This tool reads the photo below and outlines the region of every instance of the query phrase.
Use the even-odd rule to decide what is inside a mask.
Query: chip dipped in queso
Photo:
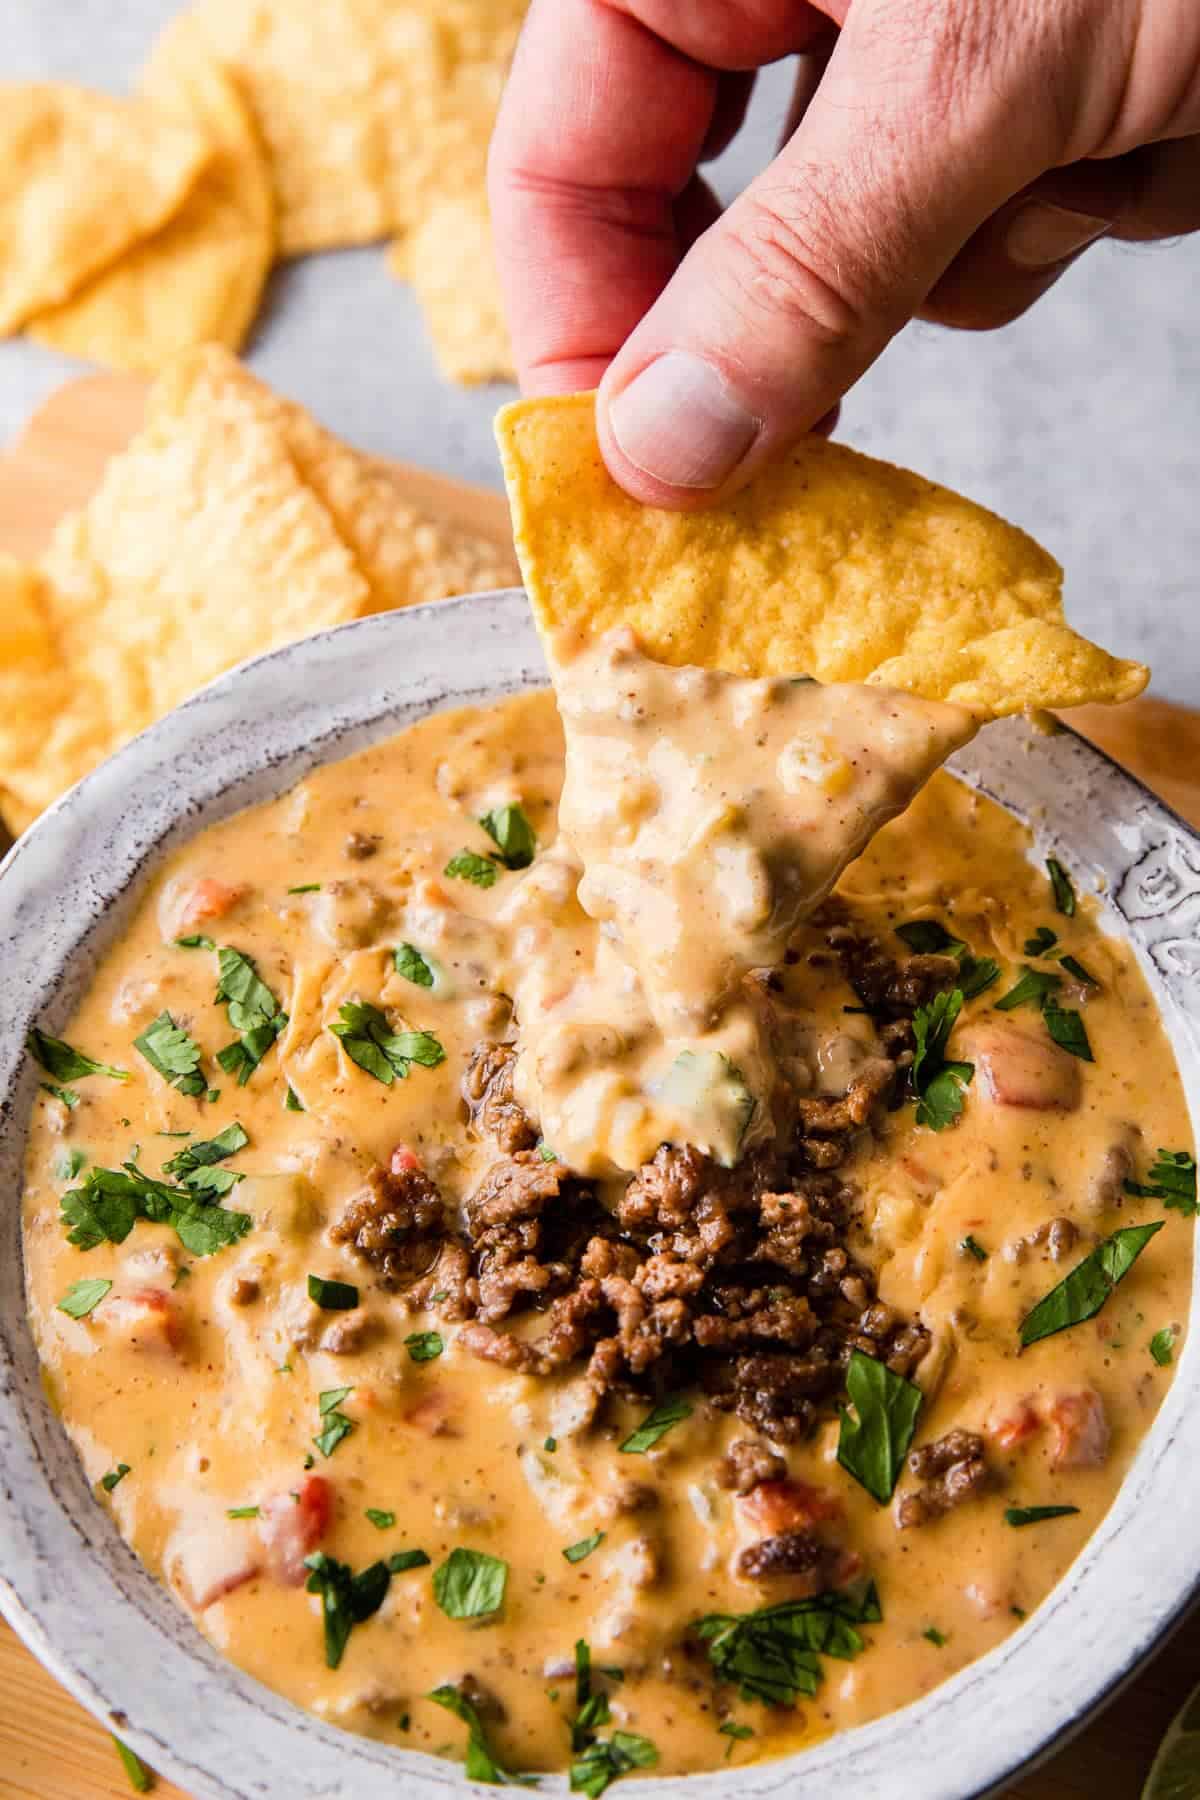
[[[51,1396],[119,1529],[232,1660],[331,1723],[457,1760],[478,1780],[569,1769],[572,1788],[595,1796],[627,1774],[703,1770],[787,1753],[912,1701],[1012,1633],[1061,1578],[1110,1505],[1167,1389],[1189,1305],[1195,1170],[1185,1103],[1159,1018],[1131,951],[1103,930],[1086,871],[1038,858],[1023,827],[937,766],[981,724],[970,708],[879,684],[804,681],[661,663],[624,631],[556,649],[556,687],[432,717],[197,835],[158,868],[63,1034],[31,1036],[45,1078],[30,1136],[24,1206],[30,1309]]]

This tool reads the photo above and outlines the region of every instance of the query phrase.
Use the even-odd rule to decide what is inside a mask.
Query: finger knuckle
[[[837,350],[856,340],[862,332],[863,311],[845,282],[846,260],[828,255],[830,246],[838,241],[824,203],[814,194],[801,206],[764,193],[729,214],[722,266],[725,279],[734,287],[742,313],[780,319],[811,334],[828,349]]]

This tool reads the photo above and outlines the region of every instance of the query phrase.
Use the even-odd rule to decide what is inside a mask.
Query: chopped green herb
[[[411,1718],[410,1714],[406,1713],[401,1715],[398,1721],[398,1726],[400,1730],[407,1732],[410,1728],[411,1722]]]
[[[1000,964],[992,958],[978,958],[968,955],[962,959],[960,966],[959,984],[965,1000],[973,999],[995,983],[1000,974]]]
[[[383,1602],[390,1584],[390,1570],[385,1562],[377,1561],[355,1575],[347,1564],[329,1557],[325,1552],[317,1551],[306,1557],[303,1562],[310,1571],[305,1591],[321,1595],[326,1665],[333,1670],[339,1667],[352,1629],[372,1616]]]
[[[85,1318],[111,1290],[113,1285],[111,1280],[103,1278],[77,1280],[66,1292],[58,1303],[58,1309],[74,1319]]]
[[[284,1104],[285,1109],[294,1112],[304,1113],[306,1109],[290,1084],[286,1088]]]
[[[980,1262],[987,1260],[989,1254],[977,1241],[973,1235],[968,1234],[960,1243],[960,1248],[976,1260]]]
[[[731,1740],[726,1751],[724,1760],[728,1761],[731,1757],[735,1742],[746,1740],[756,1735],[752,1727],[729,1720],[725,1720],[719,1725],[718,1730],[720,1734],[725,1736]]]
[[[564,1548],[562,1554],[569,1563],[574,1564],[582,1561],[602,1544],[606,1535],[602,1530],[598,1530],[585,1539],[579,1541],[568,1547]]]
[[[1174,1346],[1177,1334],[1176,1327],[1164,1327],[1155,1333],[1149,1343],[1149,1351],[1155,1363],[1161,1367],[1169,1366],[1174,1360]]]
[[[134,1751],[113,1735],[112,1740],[132,1789],[139,1793],[150,1793],[155,1785],[155,1777]]]
[[[1094,1059],[1084,1024],[1079,1011],[1061,1009],[1052,995],[1048,995],[1043,1006],[1043,1018],[1053,1042],[1081,1060],[1091,1063]]]
[[[1102,984],[1075,956],[1063,954],[1059,964],[1077,979],[1085,984],[1098,989]]]
[[[540,1140],[536,1147],[538,1154],[543,1162],[551,1163],[557,1161],[557,1155],[554,1149],[544,1140]]]
[[[710,1614],[696,1622],[692,1629],[706,1645],[716,1680],[737,1683],[741,1698],[776,1706],[792,1706],[799,1696],[815,1697],[822,1678],[822,1656],[852,1661],[866,1646],[857,1626],[880,1621],[882,1615],[874,1582],[859,1591],[845,1589],[759,1609],[745,1614]]]
[[[1010,1606],[1010,1613],[1017,1618],[1021,1620],[1025,1619],[1027,1615],[1026,1610],[1014,1604]]]
[[[656,1445],[666,1433],[679,1423],[691,1416],[693,1409],[690,1403],[678,1395],[666,1397],[657,1403],[640,1424],[618,1447],[620,1453],[635,1454],[644,1454]]]
[[[1025,1347],[1050,1335],[1094,1317],[1102,1308],[1115,1287],[1129,1271],[1151,1238],[1162,1228],[1164,1221],[1159,1220],[1148,1225],[1124,1228],[1103,1241],[1091,1252],[1027,1314],[1020,1326],[1020,1344]]]
[[[310,1299],[318,1306],[325,1310],[341,1311],[354,1309],[359,1303],[359,1289],[351,1284],[311,1274],[307,1276],[307,1292]]]
[[[425,1696],[463,1721],[468,1726],[468,1745],[464,1771],[468,1779],[491,1785],[534,1785],[535,1777],[514,1774],[497,1763],[489,1750],[483,1725],[476,1707],[454,1686],[445,1683]]]
[[[234,1185],[244,1178],[242,1174],[216,1166],[249,1144],[249,1136],[239,1122],[235,1121],[213,1138],[189,1143],[164,1164],[164,1173],[173,1175],[193,1192],[222,1196],[230,1192]]]
[[[428,1032],[394,1032],[386,1016],[370,1003],[348,1002],[341,1005],[339,1021],[328,1028],[339,1038],[347,1055],[359,1066],[385,1085],[390,1086],[394,1080],[406,1078],[413,1061],[425,1067],[435,1067],[445,1059],[444,1049],[436,1036]]]
[[[1076,895],[1071,879],[1059,861],[1052,857],[1046,860],[1046,867],[1055,904],[1059,912],[1066,916],[1074,916],[1076,911]]]
[[[210,951],[216,951],[217,945],[212,938],[204,934],[194,933],[178,937],[175,941],[177,947]]]
[[[393,1528],[396,1523],[396,1516],[395,1512],[372,1508],[366,1508],[365,1513],[366,1518],[379,1530],[385,1530]]]
[[[77,1108],[81,1102],[81,1097],[74,1089],[49,1083],[39,1083],[40,1089],[58,1100],[70,1110]]]
[[[104,1491],[111,1493],[115,1488],[131,1471],[131,1466],[119,1461],[115,1468],[101,1477],[100,1484]]]
[[[920,1388],[890,1370],[885,1363],[854,1349],[847,1368],[846,1389],[855,1414],[842,1409],[837,1454],[838,1462],[882,1505],[890,1499],[910,1445],[923,1398]]]
[[[1041,1008],[1045,1003],[1047,996],[1057,991],[1062,986],[1062,977],[1057,973],[1024,967],[1016,983],[995,1004],[997,1010],[1007,1011],[1030,1003]]]
[[[1043,925],[1038,927],[1034,935],[1025,941],[1023,948],[1025,955],[1039,957],[1047,955],[1058,943],[1057,934],[1047,926]]]
[[[174,1289],[190,1277],[191,1271],[190,1265],[183,1264],[178,1267],[171,1285]]]
[[[509,804],[488,813],[479,819],[480,825],[496,844],[500,860],[506,869],[515,871],[527,868],[532,862],[536,853],[536,837],[529,821],[520,805]]]
[[[54,1159],[53,1170],[55,1179],[62,1182],[70,1182],[80,1173],[87,1161],[86,1155],[78,1146],[60,1150]]]
[[[444,1341],[438,1332],[430,1330],[409,1334],[403,1341],[411,1360],[418,1363],[429,1361],[440,1357],[444,1350]]]
[[[916,954],[942,954],[960,956],[968,947],[963,940],[955,937],[936,919],[921,919],[903,923],[895,928],[895,933]]]
[[[916,1047],[910,1074],[911,1085],[917,1098],[916,1122],[939,1131],[953,1124],[962,1112],[963,1088],[973,1079],[974,1065],[967,1062],[946,1060],[945,1054],[950,1034],[962,1008],[964,997],[961,987],[937,994],[928,1005],[918,1008],[912,1020]]]
[[[325,1415],[323,1428],[311,1441],[324,1458],[329,1458],[346,1436],[350,1434],[355,1428],[354,1422],[345,1415],[336,1410]]]
[[[452,1550],[447,1560],[438,1567],[433,1576],[433,1595],[441,1610],[452,1619],[486,1617],[499,1611],[503,1604],[509,1569],[508,1562],[486,1553],[460,1547]]]
[[[945,1646],[947,1640],[944,1634],[936,1628],[931,1626],[923,1632],[922,1636],[936,1647],[940,1648]]]
[[[420,1549],[413,1549],[393,1553],[388,1559],[389,1570],[393,1573],[402,1573],[418,1567],[428,1566],[431,1559],[425,1551]]]
[[[497,879],[497,870],[495,864],[487,858],[465,848],[451,858],[445,867],[444,874],[447,878],[463,879],[481,888],[487,889],[494,885]]]
[[[174,1187],[144,1175],[131,1159],[121,1171],[91,1168],[80,1186],[69,1190],[62,1197],[61,1223],[67,1228],[68,1241],[82,1250],[91,1250],[104,1241],[123,1242],[139,1217],[172,1226],[187,1250],[197,1256],[207,1256],[239,1240],[251,1229],[251,1216],[228,1210],[185,1185]]]
[[[1078,1513],[1080,1509],[1072,1505],[1047,1505],[1027,1507],[1007,1507],[1004,1513],[1005,1522],[1012,1527],[1023,1527],[1040,1522]]]
[[[217,1061],[227,1074],[236,1074],[239,1085],[244,1085],[287,1025],[288,1018],[272,991],[259,977],[253,960],[238,950],[223,945],[218,951],[219,976],[215,1000],[226,1005],[229,1022],[239,1036],[217,1054]]]
[[[158,1074],[172,1086],[185,1095],[198,1096],[206,1090],[207,1082],[200,1068],[202,1053],[199,1045],[187,1032],[177,1025],[169,1011],[163,1010],[134,1040],[135,1048]]]
[[[607,1739],[594,1739],[570,1765],[570,1790],[588,1795],[590,1800],[597,1800],[612,1782],[636,1768],[649,1768],[658,1764],[659,1754],[653,1743],[642,1735],[622,1730],[614,1730]]]
[[[34,1027],[29,1033],[26,1041],[28,1050],[39,1064],[58,1082],[69,1082],[91,1075],[102,1075],[123,1083],[130,1079],[128,1071],[95,1060],[64,1042]]]
[[[1197,1211],[1197,1175],[1195,1157],[1187,1150],[1173,1151],[1159,1148],[1144,1185],[1126,1179],[1123,1185],[1124,1191],[1131,1196],[1160,1199],[1168,1210],[1178,1210],[1186,1216],[1193,1216]]]
[[[552,1436],[548,1436],[544,1441],[543,1447],[546,1452],[553,1453],[557,1451],[557,1439]]]
[[[289,886],[286,891],[288,895],[301,895],[321,891],[322,883],[306,883]]]
[[[337,1409],[354,1391],[352,1386],[344,1386],[339,1388],[321,1391],[318,1396],[318,1404],[320,1416],[325,1416]]]
[[[406,942],[394,949],[394,963],[397,973],[417,986],[429,989],[434,986],[434,971],[426,957],[412,945]]]
[[[227,1509],[227,1517],[232,1520],[255,1519],[260,1516],[260,1508],[256,1505],[249,1505],[241,1507]]]

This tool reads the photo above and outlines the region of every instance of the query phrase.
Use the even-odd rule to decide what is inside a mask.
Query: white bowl
[[[91,1492],[66,1435],[44,1401],[23,1299],[19,1198],[27,1124],[39,1077],[21,1048],[32,1021],[61,1030],[100,955],[122,927],[158,854],[233,811],[278,795],[311,768],[391,734],[429,711],[544,684],[545,670],[522,592],[508,590],[374,617],[273,652],[225,676],[126,747],[60,801],[19,841],[0,869],[0,1477],[0,1605],[25,1642],[89,1709],[198,1800],[397,1800],[430,1800],[466,1789],[461,1768],[415,1752],[387,1748],[320,1723],[224,1661],[139,1563]],[[620,1782],[619,1800],[728,1800],[787,1793],[789,1800],[824,1800],[851,1780],[857,1800],[960,1800],[992,1791],[1082,1723],[1136,1669],[1200,1587],[1200,1542],[1190,1511],[1200,1465],[1200,1346],[1189,1333],[1172,1387],[1112,1509],[1065,1579],[1011,1639],[913,1705],[788,1759],[706,1776]],[[1074,734],[1040,737],[1019,720],[992,727],[952,764],[959,776],[1032,825],[1039,842],[1104,891],[1106,925],[1134,945],[1162,1012],[1195,1116],[1200,1112],[1200,839],[1142,787]]]

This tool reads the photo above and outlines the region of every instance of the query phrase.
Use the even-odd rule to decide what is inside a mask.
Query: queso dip
[[[491,1773],[571,1769],[574,1788],[594,1795],[627,1773],[701,1770],[778,1755],[912,1701],[1014,1632],[1063,1575],[1111,1503],[1167,1389],[1189,1305],[1194,1165],[1180,1084],[1150,995],[1128,949],[1103,933],[1082,879],[1032,860],[1028,835],[995,805],[933,768],[974,726],[967,714],[875,688],[828,689],[657,668],[622,640],[562,687],[572,769],[559,837],[564,737],[547,692],[435,716],[198,835],[160,868],[61,1037],[34,1037],[45,1078],[30,1136],[24,1204],[29,1304],[51,1398],[122,1533],[232,1661],[329,1721]]]

